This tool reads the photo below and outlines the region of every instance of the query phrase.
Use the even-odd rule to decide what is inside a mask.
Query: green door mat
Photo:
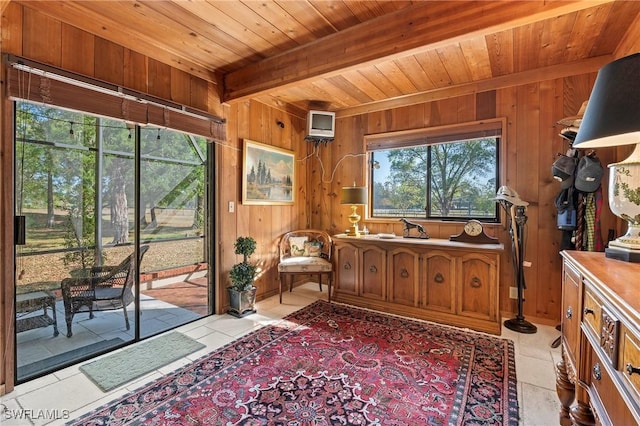
[[[125,383],[133,380],[196,351],[206,346],[179,332],[171,332],[171,333],[147,340],[130,347],[84,365],[80,366],[80,370],[102,390],[107,392]]]

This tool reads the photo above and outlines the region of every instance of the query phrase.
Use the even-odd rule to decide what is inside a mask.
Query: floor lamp
[[[518,193],[505,185],[498,190],[495,200],[504,208],[507,213],[509,232],[511,238],[514,272],[518,295],[518,311],[515,317],[504,321],[504,326],[509,329],[518,332],[528,334],[532,334],[537,332],[537,327],[530,322],[526,321],[523,313],[524,293],[526,286],[524,272],[524,253],[526,245],[526,224],[527,220],[526,211],[527,202],[520,199]]]

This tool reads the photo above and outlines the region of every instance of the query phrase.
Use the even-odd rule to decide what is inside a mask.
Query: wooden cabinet
[[[640,328],[640,287],[640,265],[606,258],[603,253],[566,251],[561,253],[564,259],[563,270],[562,360],[556,367],[556,387],[561,404],[560,423],[564,425],[574,424],[581,425],[601,424],[606,425],[627,425],[640,423]]]
[[[333,298],[337,301],[398,314],[499,334],[501,327],[499,315],[498,292],[499,255],[503,248],[502,244],[488,244],[478,245],[433,239],[426,240],[397,238],[389,239],[380,239],[376,237],[351,237],[340,235],[334,236],[336,267],[336,280]]]

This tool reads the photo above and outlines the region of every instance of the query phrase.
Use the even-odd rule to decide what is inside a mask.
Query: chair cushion
[[[283,260],[278,264],[278,272],[287,272],[291,273],[298,272],[307,272],[311,273],[324,272],[332,272],[332,263],[320,257],[314,257],[298,256],[296,257],[290,257]]]
[[[304,256],[305,250],[305,244],[308,240],[307,235],[302,237],[290,237],[289,240],[291,256]]]
[[[111,287],[107,288],[95,288],[95,299],[98,300],[116,299],[122,296],[123,291],[122,287],[116,287],[114,288]]]
[[[321,257],[321,255],[322,243],[318,241],[306,241],[304,244],[305,249],[304,254],[304,256],[317,257]]]

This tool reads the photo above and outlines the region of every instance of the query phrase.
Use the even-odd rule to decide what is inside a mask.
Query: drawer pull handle
[[[402,278],[408,278],[409,276],[408,270],[405,268],[404,267],[401,271],[401,274],[400,274]]]
[[[377,272],[377,269],[375,265],[371,265],[369,269],[370,272],[375,273]]]
[[[351,268],[351,266],[349,262],[346,262],[344,265],[344,269],[346,270],[350,270]]]
[[[583,312],[585,316],[589,314],[594,315],[595,317],[595,313],[594,310],[589,308],[585,307],[583,311]]]
[[[567,319],[571,319],[573,315],[573,310],[571,306],[569,308],[568,306],[565,316]]]
[[[593,378],[598,381],[600,381],[602,376],[600,364],[599,363],[595,363],[593,367]]]
[[[442,274],[441,273],[437,273],[434,277],[434,281],[437,283],[442,283],[444,282],[444,278]]]
[[[476,277],[474,277],[470,282],[470,286],[474,288],[478,288],[481,287],[482,284],[480,280]]]
[[[631,363],[627,363],[626,366],[626,372],[630,375],[635,374],[633,373],[638,374],[640,375],[640,368],[638,367],[633,367]]]

